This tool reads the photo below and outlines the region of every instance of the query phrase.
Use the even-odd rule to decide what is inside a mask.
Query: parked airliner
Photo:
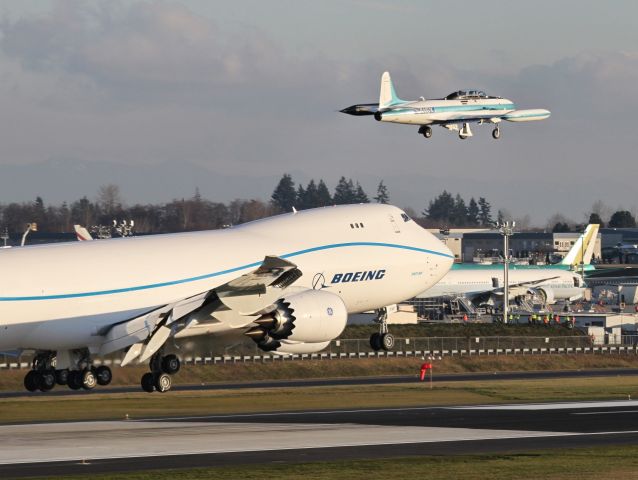
[[[401,100],[396,93],[389,72],[384,72],[382,76],[379,100],[378,104],[356,104],[341,110],[342,113],[359,116],[372,115],[378,121],[421,126],[417,132],[427,138],[432,136],[432,125],[439,125],[449,130],[458,132],[459,138],[464,139],[473,136],[469,123],[483,124],[487,123],[496,125],[491,134],[495,140],[500,138],[500,123],[504,120],[512,122],[527,122],[547,119],[551,113],[545,109],[518,109],[511,100],[495,96],[490,96],[479,90],[460,90],[438,99],[426,99],[422,97],[415,101]]]
[[[349,313],[380,309],[412,297],[437,283],[449,269],[454,258],[448,248],[399,209],[390,205],[365,204],[321,208],[285,214],[222,230],[63,243],[0,250],[0,351],[34,351],[33,369],[24,378],[26,389],[48,391],[56,384],[66,384],[73,389],[89,389],[110,383],[113,374],[107,366],[93,367],[93,357],[126,350],[122,364],[149,362],[150,371],[141,378],[143,390],[166,392],[171,386],[171,376],[181,368],[178,356],[165,354],[165,345],[170,339],[205,335],[212,336],[239,332],[251,337],[262,350],[280,354],[319,352],[343,331]],[[381,346],[390,346],[393,342],[382,320],[376,339]]]

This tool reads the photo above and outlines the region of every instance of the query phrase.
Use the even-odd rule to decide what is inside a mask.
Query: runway
[[[0,478],[27,476],[89,473],[240,464],[258,464],[421,455],[451,455],[496,452],[519,452],[531,450],[612,444],[636,444],[638,440],[638,401],[560,403],[483,406],[368,409],[223,415],[128,421],[55,423],[0,426],[0,435],[7,440],[0,451]]]
[[[176,385],[172,386],[172,391],[207,391],[237,389],[268,388],[300,388],[324,386],[344,386],[418,383],[418,377],[416,373],[412,375],[375,376],[339,378],[326,378],[294,380],[272,380],[245,382],[198,384],[192,385]],[[489,380],[522,380],[566,378],[631,376],[638,376],[638,369],[634,368],[610,369],[562,370],[513,372],[489,372],[450,374],[439,374],[435,372],[434,377],[435,382],[459,382]],[[54,390],[45,393],[39,392],[30,393],[23,390],[19,391],[6,391],[0,392],[0,398],[69,396],[103,394],[132,393],[141,393],[141,388],[137,386],[127,386],[99,387],[90,391],[74,391],[64,387],[57,386]],[[175,381],[179,381],[178,375]]]

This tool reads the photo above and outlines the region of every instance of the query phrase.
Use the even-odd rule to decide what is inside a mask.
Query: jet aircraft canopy
[[[460,90],[450,94],[445,98],[448,100],[465,99],[476,98],[488,98],[485,92],[476,90]]]

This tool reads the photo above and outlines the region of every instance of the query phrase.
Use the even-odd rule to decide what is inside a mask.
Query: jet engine
[[[297,353],[308,348],[312,349],[307,352],[323,350],[329,341],[339,336],[345,327],[347,319],[347,311],[343,300],[337,295],[321,290],[309,290],[298,293],[278,299],[274,304],[273,308],[255,321],[256,326],[249,329],[245,334],[253,339],[263,351],[277,351],[283,353]],[[318,344],[313,347],[308,344]],[[307,344],[302,349],[301,344]]]
[[[556,300],[554,292],[551,288],[536,288],[532,290],[533,294],[539,296],[542,301],[546,304],[554,304]]]

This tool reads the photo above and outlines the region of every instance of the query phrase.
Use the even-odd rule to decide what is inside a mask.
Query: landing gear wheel
[[[162,393],[166,392],[170,390],[172,385],[172,381],[171,376],[165,373],[161,373],[156,375],[154,385],[155,388],[158,392]]]
[[[95,374],[97,382],[100,386],[105,386],[110,384],[112,379],[112,374],[111,369],[107,366],[102,366],[95,368]]]
[[[70,389],[75,390],[80,390],[82,387],[82,383],[81,372],[76,370],[74,370],[69,372],[67,379],[67,385]]]
[[[39,389],[40,381],[40,375],[36,370],[31,370],[24,376],[24,385],[26,390],[30,392],[34,392]]]
[[[379,351],[382,347],[381,342],[381,336],[379,333],[375,333],[371,335],[370,340],[370,344],[371,348],[375,351]]]
[[[497,128],[494,128],[492,132],[492,137],[495,139],[499,139],[500,137],[500,130],[497,126]]]
[[[181,366],[179,358],[173,354],[169,354],[162,358],[161,364],[161,368],[164,373],[171,375],[175,374],[179,371]]]
[[[393,349],[395,344],[395,340],[393,335],[389,333],[384,333],[386,334],[381,335],[380,342],[381,342],[381,346],[384,350],[389,351]]]
[[[70,373],[68,369],[65,369],[61,370],[55,370],[55,379],[57,384],[60,385],[67,385],[68,381],[69,373]]]
[[[420,128],[419,133],[421,133],[425,138],[429,138],[428,139],[432,137],[432,128],[428,126],[424,126]]]
[[[459,135],[459,138],[462,140],[464,140],[468,137],[464,135],[463,135]]]
[[[155,384],[154,386],[155,381],[154,376],[151,372],[147,372],[142,376],[141,381],[141,386],[143,390],[149,393],[152,393],[155,389]]]
[[[50,391],[54,387],[56,383],[56,379],[55,375],[53,371],[43,371],[40,375],[40,380],[39,389],[43,392]]]
[[[92,390],[97,384],[97,378],[93,370],[89,369],[84,369],[79,375],[81,383],[82,388],[86,390]]]

